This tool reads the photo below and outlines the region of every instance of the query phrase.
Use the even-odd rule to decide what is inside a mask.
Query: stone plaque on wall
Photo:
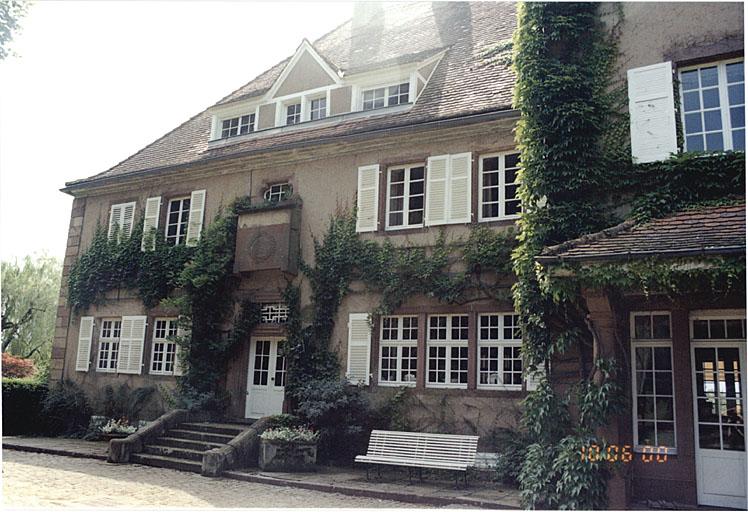
[[[240,213],[238,218],[236,242],[235,263],[234,272],[239,273],[274,270],[292,274],[296,274],[298,270],[299,242],[300,208],[299,203],[293,202],[286,204],[273,204],[266,207],[257,207]]]

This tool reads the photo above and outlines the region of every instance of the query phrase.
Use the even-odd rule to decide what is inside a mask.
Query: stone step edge
[[[184,448],[172,447],[150,443],[144,446],[157,449],[166,449],[174,452],[173,458],[177,458],[181,460],[193,460],[181,456],[181,453],[186,453],[191,454],[198,455],[202,456],[205,452],[203,451]],[[139,452],[142,454],[148,455],[167,456],[160,454],[151,454],[143,452]]]
[[[206,441],[195,440],[189,439],[166,436],[162,436],[155,439],[153,443],[148,444],[159,444],[161,446],[166,446],[158,443],[165,442],[170,442],[174,441],[195,444],[200,444],[210,446],[210,449],[223,447],[228,445],[225,443],[221,443]]]
[[[153,460],[155,461],[187,466],[194,468],[191,470],[186,470],[169,467],[161,469],[169,469],[188,472],[194,472],[201,473],[202,463],[185,459],[170,457],[159,455],[140,453],[133,453],[131,457],[130,463],[132,463],[150,466],[147,461]],[[160,467],[154,465],[150,467]]]
[[[317,482],[305,482],[272,477],[261,475],[244,473],[237,471],[224,471],[220,476],[242,481],[288,487],[293,487],[330,493],[335,493],[359,497],[363,497],[437,506],[458,505],[463,505],[489,509],[502,509],[521,510],[518,507],[504,503],[474,498],[446,497],[404,493],[368,488],[370,489]]]
[[[107,461],[107,455],[101,455],[90,453],[77,452],[63,449],[46,448],[42,447],[16,444],[10,442],[2,441],[2,449],[9,449],[19,451],[34,453],[39,453],[53,455],[64,456],[76,458],[87,458]]]
[[[237,435],[215,433],[213,432],[208,432],[183,428],[182,429],[180,424],[180,428],[176,428],[168,429],[167,432],[176,433],[181,433],[186,432],[192,434],[197,434],[205,436],[215,436],[224,438],[228,441],[234,439]],[[172,435],[167,437],[173,437]]]

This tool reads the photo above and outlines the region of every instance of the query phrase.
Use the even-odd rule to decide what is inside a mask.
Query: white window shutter
[[[88,316],[80,318],[80,326],[78,342],[78,347],[76,359],[76,371],[88,372],[90,363],[90,354],[92,342],[92,338],[94,323],[94,317]]]
[[[123,211],[121,229],[121,236],[129,237],[132,232],[134,222],[135,210],[135,202],[123,205]]]
[[[206,191],[204,190],[199,190],[191,192],[189,217],[186,237],[186,246],[195,246],[199,242],[203,225],[203,221],[205,205]]]
[[[369,315],[366,313],[350,313],[348,327],[349,332],[347,356],[347,369],[346,376],[350,382],[354,384],[361,383],[369,385],[370,361],[371,337],[371,328],[369,320]]]
[[[671,153],[677,153],[677,143],[672,63],[664,62],[658,64],[627,70],[632,156],[635,163],[645,163],[667,159]]]
[[[369,232],[376,231],[378,226],[379,184],[379,164],[359,167],[358,172],[357,201],[357,217],[356,232]]]
[[[117,366],[118,373],[141,374],[146,324],[147,316],[124,316],[122,320]]]
[[[108,233],[108,237],[110,238],[114,235],[115,229],[119,229],[121,227],[123,214],[125,205],[121,204],[111,205]]]
[[[471,153],[462,153],[460,154],[450,155],[449,178],[448,196],[449,200],[448,218],[450,223],[469,223],[471,220],[471,176],[472,164]]]
[[[158,227],[158,223],[160,212],[161,196],[148,198],[146,201],[146,206],[144,216],[143,231],[143,235],[141,247],[141,251],[152,250],[155,248],[155,233]]]
[[[442,155],[428,158],[427,175],[426,198],[425,226],[435,225],[444,224],[448,221],[447,205],[448,201],[449,155]]]

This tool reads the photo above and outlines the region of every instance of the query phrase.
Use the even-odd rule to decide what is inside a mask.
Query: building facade
[[[67,277],[76,258],[89,247],[99,223],[112,234],[132,231],[135,222],[162,232],[168,243],[194,245],[218,211],[238,197],[248,196],[255,207],[239,216],[235,269],[240,282],[238,296],[262,304],[262,322],[232,356],[225,382],[231,397],[229,416],[249,419],[283,411],[285,362],[281,352],[287,308],[281,297],[288,279],[302,283],[302,309],[309,306],[310,290],[299,274],[299,261],[313,261],[315,237],[323,236],[331,216],[340,208],[356,208],[360,237],[401,246],[433,246],[441,232],[452,238],[466,237],[478,224],[502,231],[514,226],[522,212],[517,193],[519,161],[513,130],[520,113],[512,109],[513,73],[507,64],[485,59],[486,52],[512,37],[516,22],[514,3],[417,3],[386,8],[374,3],[358,7],[353,19],[312,43],[304,40],[293,55],[148,146],[101,174],[66,184],[64,191],[74,196],[52,358],[52,380],[72,379],[92,394],[108,385],[173,387],[180,368],[177,347],[169,338],[177,333],[176,311],[163,306],[146,309],[133,289],[110,290],[105,303],[77,312],[67,303]],[[444,304],[425,296],[410,297],[394,314],[370,320],[380,297],[355,284],[339,308],[331,343],[347,378],[365,386],[375,400],[391,395],[399,387],[411,388],[410,417],[418,429],[481,434],[483,451],[491,451],[487,435],[498,427],[517,428],[523,399],[533,382],[523,374],[520,329],[512,301],[478,300],[461,306]],[[682,126],[686,151],[744,150],[743,55],[743,10],[739,3],[635,3],[602,5],[607,21],[621,13],[619,77],[629,81],[634,157],[641,161],[658,160],[676,151],[676,128]],[[698,455],[687,428],[667,418],[633,420],[631,415],[621,419],[620,440],[632,445],[668,445],[677,436],[679,465],[636,466],[633,477],[619,486],[624,500],[662,497],[690,503],[715,504],[702,496],[708,477],[697,477]],[[669,335],[688,345],[689,312],[631,299],[633,333],[648,318],[652,338],[636,339],[631,350],[659,350],[666,340],[652,335],[655,323],[664,332],[660,311],[667,310]],[[724,322],[742,320],[741,340],[745,340],[745,296],[722,306]],[[680,409],[690,398],[674,393],[679,421],[691,421]],[[648,370],[660,374],[658,352]],[[676,123],[674,101],[680,101],[681,123]],[[680,98],[674,98],[673,78],[678,78]],[[713,314],[699,310],[692,322]],[[745,367],[745,352],[733,362]],[[634,340],[627,326],[623,338]]]

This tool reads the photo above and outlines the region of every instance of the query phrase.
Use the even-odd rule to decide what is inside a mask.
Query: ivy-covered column
[[[598,357],[582,368],[582,377],[570,393],[559,394],[552,370],[552,359],[573,348],[584,355],[595,342],[578,284],[572,280],[554,280],[534,259],[545,248],[603,228],[608,222],[603,201],[612,171],[602,149],[604,134],[610,123],[612,98],[608,92],[615,49],[603,27],[596,3],[522,3],[518,8],[518,26],[514,38],[514,65],[516,74],[515,105],[522,114],[516,131],[522,164],[520,193],[523,203],[520,244],[514,254],[514,269],[519,280],[514,289],[515,304],[523,322],[523,351],[529,371],[539,370],[546,375],[536,391],[529,393],[524,409],[524,424],[533,442],[528,449],[519,478],[524,506],[532,508],[606,508],[609,470],[605,463],[584,461],[580,456],[581,449],[593,443],[605,445],[595,434],[621,406],[613,361]]]

